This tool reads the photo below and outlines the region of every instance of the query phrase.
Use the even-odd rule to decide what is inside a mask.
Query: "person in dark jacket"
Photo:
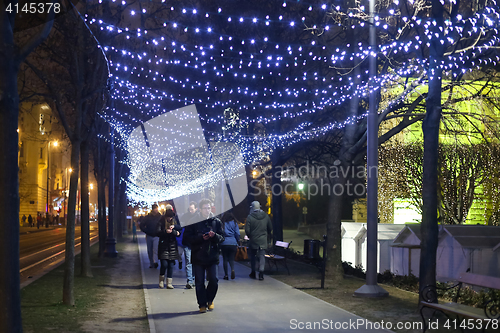
[[[203,313],[214,308],[214,301],[218,288],[218,272],[217,270],[219,262],[219,245],[224,239],[221,221],[211,214],[211,201],[207,199],[202,199],[199,204],[199,210],[191,220],[193,222],[198,222],[188,225],[185,229],[184,238],[191,248],[192,252],[191,259],[194,271],[196,296],[199,307],[199,311]],[[205,286],[205,276],[207,276],[208,282],[207,288]]]
[[[191,259],[191,250],[190,246],[184,238],[182,233],[182,239],[180,239],[182,245],[179,245],[179,238],[178,243],[179,247],[183,249],[185,259],[186,275],[187,281],[186,285],[186,289],[192,289],[195,287],[194,282],[194,278]],[[188,208],[188,211],[180,217],[183,225],[186,225],[195,215],[197,211],[197,202],[191,201]]]
[[[228,280],[228,262],[231,269],[231,279],[235,279],[234,262],[235,257],[238,243],[240,239],[240,233],[238,225],[236,220],[234,216],[231,211],[225,212],[222,218],[223,224],[224,236],[225,240],[221,244],[221,250],[223,259],[223,263],[224,275],[223,279]]]
[[[164,215],[163,215],[158,223],[157,230],[157,234],[159,238],[158,249],[158,257],[161,264],[160,268],[159,285],[160,288],[164,288],[165,278],[165,271],[167,274],[167,282],[166,289],[174,289],[172,282],[173,268],[175,264],[175,261],[178,257],[178,249],[176,237],[180,236],[180,226],[176,224],[174,218],[175,214],[172,209],[167,209]]]
[[[158,205],[153,203],[151,212],[148,215],[141,219],[140,225],[140,229],[146,234],[147,251],[150,264],[149,268],[157,268],[158,264],[156,261],[157,253],[154,252],[157,247],[158,242],[157,233],[157,226],[159,221],[162,216],[158,209]]]
[[[259,280],[264,280],[263,273],[265,266],[265,259],[264,255],[268,245],[272,230],[272,223],[268,215],[260,209],[260,203],[257,201],[253,201],[250,207],[250,213],[247,218],[245,226],[245,233],[249,240],[250,257],[252,270],[249,276],[254,280],[256,277],[256,261],[259,261]]]

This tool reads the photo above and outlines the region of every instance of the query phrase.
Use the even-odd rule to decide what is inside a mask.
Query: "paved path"
[[[194,289],[185,289],[186,281],[185,270],[174,269],[173,282],[175,289],[171,290],[158,288],[159,269],[149,269],[145,237],[140,231],[138,236],[145,298],[151,333],[170,332],[201,333],[205,332],[216,333],[235,332],[241,333],[270,332],[291,332],[301,330],[310,332],[333,331],[342,332],[346,331],[357,332],[389,332],[385,330],[366,329],[366,320],[267,276],[264,281],[253,280],[248,277],[250,270],[247,266],[236,263],[236,280],[223,280],[222,258],[219,267],[219,290],[214,301],[215,309],[206,313],[199,313]],[[313,325],[316,321],[316,328],[307,329],[307,324]],[[355,322],[361,325],[354,328]]]

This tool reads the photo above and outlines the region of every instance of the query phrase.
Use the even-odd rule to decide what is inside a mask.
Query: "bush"
[[[344,270],[344,274],[353,276],[364,279],[366,278],[366,275],[361,265],[357,265],[356,267],[352,267],[352,263],[348,262],[342,262],[342,266]]]
[[[418,277],[417,277],[412,274],[411,274],[407,276],[394,276],[392,281],[391,284],[396,287],[400,289],[412,292],[418,293],[419,291],[419,282]]]
[[[496,301],[500,300],[500,290],[496,290],[488,289],[477,292],[470,287],[466,286],[460,289],[460,293],[457,302],[462,304],[479,308],[484,308],[487,303],[492,300]],[[454,288],[443,290],[445,288],[449,288],[454,285],[450,283],[437,283],[438,290],[437,288],[438,297],[448,301],[453,301],[455,297],[458,290],[458,286]],[[496,306],[498,307],[498,303]]]
[[[414,292],[418,293],[418,278],[413,275],[407,276],[398,276],[393,274],[388,270],[387,270],[381,274],[377,274],[377,282],[386,284],[391,285],[403,290]],[[355,266],[354,268],[350,262],[343,262],[342,265],[344,270],[344,274],[353,276],[365,279],[366,275],[361,265]]]

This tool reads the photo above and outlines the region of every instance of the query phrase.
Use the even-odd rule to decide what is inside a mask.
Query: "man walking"
[[[180,250],[182,247],[184,254],[186,270],[186,276],[187,280],[186,289],[191,289],[195,287],[191,258],[192,251],[190,246],[184,237],[184,233],[185,229],[183,228],[181,236],[177,238],[182,243],[178,246]],[[196,215],[197,209],[197,202],[191,201],[188,208],[188,211],[181,216],[181,220],[183,223],[187,223]],[[181,265],[181,258],[179,261],[179,265]],[[179,249],[179,254],[181,252]]]
[[[191,220],[196,223],[187,226],[184,233],[184,238],[191,247],[192,253],[191,257],[194,271],[196,295],[200,313],[204,313],[208,310],[214,310],[214,301],[218,288],[219,245],[224,239],[221,221],[211,214],[211,201],[207,199],[202,199],[199,204],[199,210]],[[207,276],[208,282],[207,288],[205,286],[205,276]]]
[[[258,270],[259,272],[259,280],[264,280],[263,274],[265,266],[265,252],[268,246],[269,239],[272,231],[272,224],[268,215],[260,209],[260,203],[257,201],[253,201],[250,207],[250,213],[247,218],[245,226],[245,234],[250,239],[249,243],[251,266],[252,271],[249,276],[253,279],[256,279],[256,260],[259,264]]]
[[[152,211],[147,216],[143,218],[140,224],[140,228],[146,235],[146,239],[148,256],[150,264],[149,268],[157,268],[158,266],[154,255],[158,248],[157,225],[161,217],[161,215],[158,210],[158,205],[153,203],[152,207]],[[157,258],[157,252],[156,255]]]

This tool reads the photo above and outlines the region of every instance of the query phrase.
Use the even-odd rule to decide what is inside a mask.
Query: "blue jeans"
[[[172,278],[173,274],[173,269],[175,264],[175,260],[170,260],[162,259],[160,260],[161,264],[160,271],[160,275],[165,275],[165,271],[167,274],[167,278]]]
[[[231,270],[232,272],[234,269],[234,262],[235,256],[237,249],[237,245],[221,245],[221,250],[223,258],[223,263],[224,275],[228,277],[228,262]]]
[[[187,247],[184,247],[184,253],[185,259],[186,271],[187,283],[192,284],[194,284],[194,279],[193,270],[191,262],[191,248]]]
[[[218,267],[217,263],[212,265],[193,265],[194,272],[195,278],[195,287],[198,304],[200,308],[205,307],[209,304],[212,303],[216,295],[218,288]],[[205,275],[207,276],[208,282],[207,288],[205,286]]]
[[[252,271],[254,271],[263,272],[265,268],[265,250],[263,249],[250,249],[250,255],[251,267]],[[257,271],[256,262],[257,260],[259,263],[259,268]]]
[[[147,251],[150,264],[150,267],[155,265],[154,264],[156,263],[156,259],[154,255],[155,254],[155,250],[157,251],[157,249],[155,249],[155,239],[156,241],[157,237],[154,237],[147,235],[146,234]]]

